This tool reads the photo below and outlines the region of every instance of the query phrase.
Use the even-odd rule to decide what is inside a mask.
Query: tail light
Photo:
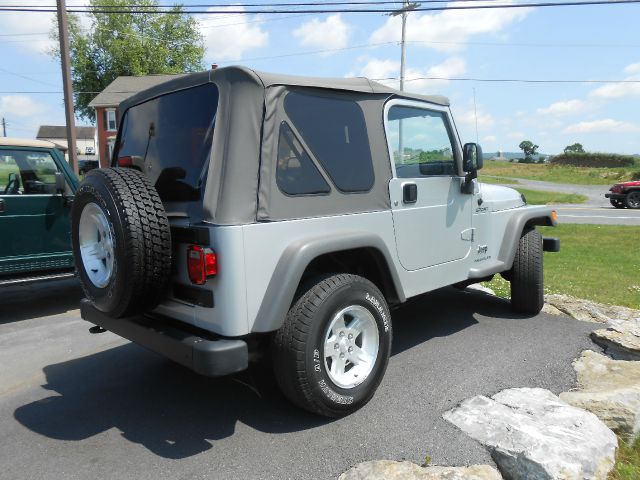
[[[187,252],[187,260],[188,274],[191,282],[197,285],[201,285],[205,283],[208,277],[215,276],[217,273],[217,258],[216,254],[212,249],[195,245],[189,245]]]
[[[117,165],[120,167],[129,167],[133,166],[133,158],[130,156],[122,156],[124,157],[119,157],[117,161]]]

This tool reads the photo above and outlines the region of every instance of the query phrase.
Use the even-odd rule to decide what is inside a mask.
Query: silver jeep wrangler
[[[82,317],[96,325],[91,331],[109,330],[207,376],[225,375],[245,369],[254,353],[267,353],[282,391],[296,404],[317,414],[338,417],[360,408],[372,397],[385,372],[392,343],[392,318],[389,307],[401,304],[409,298],[448,285],[464,286],[489,279],[498,272],[511,282],[512,308],[525,314],[537,314],[543,306],[543,250],[559,251],[558,239],[542,239],[535,225],[556,225],[555,212],[548,208],[527,206],[525,199],[513,189],[477,183],[477,170],[482,167],[481,147],[472,143],[461,146],[446,98],[402,93],[363,78],[347,79],[307,78],[260,73],[245,68],[231,67],[178,78],[138,94],[121,104],[122,117],[111,168],[90,171],[76,192],[72,213],[72,240],[77,268],[87,298],[81,304]]]

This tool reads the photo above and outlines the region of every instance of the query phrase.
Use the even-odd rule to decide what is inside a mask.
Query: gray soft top
[[[274,86],[298,86],[363,93],[382,94],[428,102],[443,106],[450,106],[449,98],[438,95],[423,95],[396,90],[364,77],[347,78],[313,77],[298,76],[261,72],[240,66],[231,66],[209,71],[180,76],[140,92],[122,102],[119,111],[124,112],[130,107],[161,95],[210,82],[219,82],[231,84],[235,82],[252,82],[259,88],[266,88]]]
[[[180,76],[138,93],[120,104],[119,115],[124,115],[129,108],[167,94],[214,82],[219,93],[211,155],[217,161],[210,162],[201,210],[199,202],[191,202],[185,207],[192,222],[204,221],[222,225],[231,225],[309,217],[386,210],[390,208],[388,185],[391,175],[390,158],[382,118],[383,105],[390,98],[401,98],[419,101],[441,107],[449,106],[448,98],[440,96],[426,96],[401,92],[365,78],[336,78],[302,77],[257,72],[243,67],[228,67],[210,71]],[[288,196],[278,189],[275,172],[281,123],[286,120],[291,129],[297,128],[282,107],[283,100],[290,89],[323,89],[322,95],[350,96],[362,110],[372,157],[374,183],[369,191],[353,194],[332,188],[329,195]],[[172,205],[169,214],[179,215],[180,207]],[[297,138],[304,140],[298,131]],[[312,151],[307,145],[305,151]]]

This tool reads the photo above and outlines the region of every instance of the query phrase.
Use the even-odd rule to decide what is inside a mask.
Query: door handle
[[[5,201],[2,199],[0,199],[0,213],[5,213]]]
[[[416,203],[417,199],[417,185],[414,183],[407,183],[403,185],[403,204],[409,204]]]

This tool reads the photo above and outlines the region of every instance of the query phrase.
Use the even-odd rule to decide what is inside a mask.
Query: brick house
[[[118,107],[120,102],[141,91],[182,75],[183,74],[166,74],[164,75],[132,76],[122,76],[118,77],[90,102],[89,106],[95,108],[97,129],[97,153],[99,157],[101,167],[109,166],[117,133],[119,116]]]

